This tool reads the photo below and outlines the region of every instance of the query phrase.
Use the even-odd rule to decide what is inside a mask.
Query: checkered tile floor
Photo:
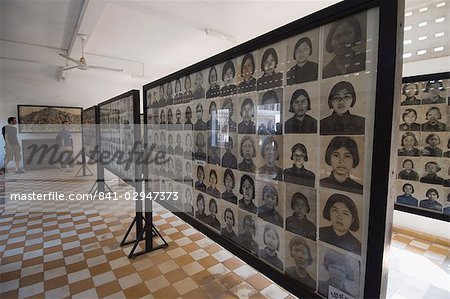
[[[12,207],[7,207],[0,218],[0,246],[1,258],[0,271],[1,275],[0,290],[0,298],[25,298],[30,297],[65,298],[70,296],[74,298],[243,298],[294,298],[290,294],[174,215],[156,204],[154,222],[169,244],[168,249],[156,251],[131,260],[126,257],[132,246],[120,247],[119,244],[131,222],[134,211],[134,203],[124,202],[109,204],[95,202],[65,202],[60,204],[50,212],[25,212],[30,203],[7,203],[22,212],[14,214],[8,214]],[[74,174],[59,172],[49,172],[43,175],[42,170],[39,175],[30,172],[20,177],[12,175],[6,179],[15,180],[15,186],[27,190],[47,190],[53,184],[52,191],[61,190],[87,192],[92,184],[92,177],[73,179]],[[132,190],[127,186],[118,186],[117,180],[111,179],[107,181],[114,191],[123,192]]]
[[[67,298],[196,298],[294,298],[290,294],[174,215],[156,204],[154,222],[169,244],[168,249],[156,251],[131,260],[126,257],[132,246],[122,247],[118,245],[131,222],[134,211],[134,202],[120,202],[110,203],[95,201],[91,202],[66,202],[46,206],[27,202],[8,203],[0,218],[0,298]],[[449,298],[449,283],[445,284],[445,279],[450,279],[450,248],[394,232],[388,298]],[[56,171],[37,171],[19,175],[7,175],[7,180],[21,190],[87,192],[93,183],[93,177],[74,178],[75,174]],[[112,176],[107,178],[108,185],[116,192],[132,191],[129,186],[118,184],[117,180]],[[417,277],[413,273],[424,273],[433,278],[434,282],[428,282],[426,277]],[[409,269],[418,263],[418,257],[422,258],[421,269]],[[411,265],[405,271],[404,263]],[[409,260],[410,256],[415,260],[412,264]],[[12,214],[13,209],[20,212]]]

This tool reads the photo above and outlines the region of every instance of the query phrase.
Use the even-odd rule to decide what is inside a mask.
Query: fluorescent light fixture
[[[403,56],[403,58],[408,58],[412,56],[412,53],[408,52],[409,53],[404,53]]]
[[[406,12],[405,15],[405,17],[409,17],[409,16],[413,15],[413,12],[409,11],[411,12]]]
[[[420,41],[426,40],[427,38],[427,36],[421,36],[417,39]]]
[[[405,40],[404,43],[404,45],[407,45],[412,43],[412,40]]]
[[[428,10],[428,7],[424,7],[420,9],[419,8],[419,12],[424,12]]]
[[[439,52],[444,50],[444,48],[445,47],[442,46],[434,48],[434,52]]]
[[[404,29],[404,31],[408,31],[412,29],[412,27],[410,24],[409,26],[405,26]]]
[[[423,55],[427,53],[427,50],[419,50],[418,52],[417,50],[417,55]]]
[[[436,39],[437,37],[441,37],[445,35],[445,33],[443,32],[438,32],[440,33],[436,33],[435,35]]]
[[[204,31],[207,36],[211,36],[225,40],[235,43],[237,43],[237,38],[233,36],[229,35],[225,33],[220,32],[207,28]]]
[[[419,27],[423,27],[427,25],[427,22],[425,21],[418,24]]]
[[[435,19],[435,22],[438,23],[444,22],[445,18],[443,17]]]
[[[441,2],[436,4],[436,8],[442,7],[446,5],[446,2]]]

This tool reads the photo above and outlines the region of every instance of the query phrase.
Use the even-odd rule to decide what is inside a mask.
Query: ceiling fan
[[[81,40],[82,48],[82,55],[80,59],[78,60],[61,53],[59,55],[77,64],[76,66],[68,66],[62,69],[64,71],[70,70],[76,68],[82,70],[97,69],[111,71],[121,72],[124,70],[122,69],[113,68],[107,67],[91,65],[88,65],[84,56],[84,44],[87,38],[87,35],[83,34],[78,34],[78,36]]]

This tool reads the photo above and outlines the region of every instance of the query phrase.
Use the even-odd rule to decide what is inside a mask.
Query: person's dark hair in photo
[[[438,147],[440,145],[441,141],[439,135],[435,134],[436,133],[431,133],[426,137],[425,142],[428,144],[422,149],[421,154],[422,156],[441,157],[442,157],[443,153],[442,149]]]
[[[206,92],[206,98],[211,98],[219,96],[220,92],[220,85],[218,84],[218,80],[219,80],[217,71],[215,67],[213,67],[215,66],[211,67],[209,71],[208,78],[209,87],[207,91]]]
[[[283,170],[278,166],[276,164],[279,159],[279,154],[281,151],[277,141],[274,137],[270,136],[263,140],[261,147],[261,156],[264,160],[264,165],[260,167],[258,171],[259,175],[261,175],[272,179],[281,181],[282,179]]]
[[[443,153],[443,157],[446,158],[450,158],[450,136],[447,143],[447,147],[449,150]]]
[[[286,218],[286,230],[313,240],[316,240],[316,226],[314,223],[307,219],[307,216],[310,212],[310,206],[308,198],[301,192],[297,192],[292,195],[290,206],[293,211],[292,215]]]
[[[231,136],[228,136],[228,138],[226,142],[225,143],[225,153],[222,158],[222,162],[221,166],[224,167],[228,168],[237,169],[237,159],[233,153],[231,152],[233,148],[234,144],[233,140]]]
[[[239,200],[239,208],[255,214],[257,213],[257,208],[255,204],[254,205],[253,200],[255,197],[255,185],[254,181],[250,176],[245,174],[241,177],[240,182],[240,186],[239,193],[243,195],[243,198]]]
[[[235,217],[234,213],[232,209],[228,207],[224,211],[224,212],[223,216],[225,225],[222,229],[221,231],[221,235],[231,240],[236,243],[240,243],[235,232],[233,229],[236,223]]]
[[[418,205],[418,200],[414,197],[411,195],[414,193],[414,189],[413,185],[407,183],[403,185],[402,189],[404,193],[405,194],[397,196],[396,203],[406,205],[417,207]]]
[[[403,147],[398,150],[398,156],[420,156],[420,151],[417,147],[418,145],[418,141],[415,134],[412,132],[406,132],[402,134],[401,139],[401,147]]]
[[[238,133],[241,134],[255,134],[256,132],[256,128],[255,124],[252,120],[252,119],[255,115],[254,110],[254,104],[251,98],[245,98],[241,105],[241,107],[240,114],[243,120],[242,121],[238,126]]]
[[[195,189],[196,189],[205,193],[206,193],[206,186],[204,183],[205,176],[205,172],[203,166],[199,165],[197,167],[197,180],[195,183]]]
[[[331,226],[321,227],[319,230],[319,239],[330,244],[360,255],[361,253],[361,242],[349,232],[351,231],[355,232],[359,230],[360,226],[357,209],[355,203],[348,196],[340,194],[333,194],[328,199],[323,210],[323,218],[331,222]]]
[[[234,83],[235,82],[235,78],[236,72],[235,67],[233,61],[229,60],[227,61],[226,61],[223,67],[222,74],[222,81],[224,82],[224,86],[221,88],[220,93],[221,96],[228,96],[236,93],[237,87]]]
[[[442,122],[438,121],[443,117],[439,108],[434,106],[430,108],[429,108],[426,113],[426,118],[427,122],[423,123],[421,126],[421,130],[424,131],[431,132],[446,131],[446,124]]]
[[[356,93],[352,83],[345,81],[341,81],[334,85],[329,94],[328,99],[328,107],[333,110],[332,114],[320,121],[320,135],[334,135],[338,134],[357,135],[363,135],[365,131],[365,121],[364,117],[354,115],[350,113],[350,108],[354,107],[356,100]]]
[[[278,233],[275,228],[268,224],[266,224],[264,228],[263,235],[263,239],[265,248],[259,250],[259,257],[272,265],[282,271],[284,266],[282,261],[277,255],[280,249],[280,245],[281,241]]]
[[[217,172],[213,169],[211,169],[209,175],[209,184],[211,184],[207,187],[206,192],[207,194],[212,196],[216,198],[220,198],[220,193],[217,188],[218,180]]]
[[[209,202],[209,206],[208,206],[210,214],[205,218],[204,222],[217,230],[220,230],[220,223],[218,219],[217,218],[218,208],[217,203],[215,199],[211,198]]]
[[[192,169],[192,166],[191,161],[186,161],[185,166],[185,175],[183,179],[185,185],[186,184],[190,186],[193,187]]]
[[[232,117],[234,113],[234,107],[233,102],[231,98],[225,98],[222,104],[222,110],[227,110],[228,112],[228,118],[225,125],[227,128],[226,132],[236,132],[237,128],[237,124],[232,119]]]
[[[365,40],[363,40],[362,30],[360,22],[355,17],[351,16],[337,21],[333,23],[327,35],[325,45],[325,49],[328,53],[333,54],[333,59],[328,64],[324,66],[322,76],[324,79],[365,70],[366,65],[365,44]],[[355,52],[352,48],[359,45],[363,45],[361,51]],[[367,28],[363,28],[364,32]]]
[[[443,183],[443,178],[437,175],[437,174],[441,169],[437,162],[431,161],[430,161],[425,164],[424,169],[426,174],[422,177],[420,178],[420,182],[423,183],[433,184],[442,185]]]
[[[195,213],[195,218],[196,218],[203,221],[207,218],[207,215],[205,213],[205,200],[203,194],[199,193],[197,196],[197,200],[196,203],[197,207],[197,211]]]
[[[278,63],[279,65],[278,54],[274,48],[269,48],[264,51],[261,61],[261,66],[260,64],[262,75],[257,81],[257,89],[260,90],[272,88],[281,86],[283,82],[283,73],[277,71]]]
[[[328,280],[320,280],[318,284],[318,293],[324,296],[328,296],[329,292],[329,285],[355,298],[358,297],[358,288],[353,288],[349,286],[354,285],[354,274],[349,260],[345,254],[329,249],[328,249],[324,255],[323,266],[327,270],[328,274]]]
[[[199,131],[206,131],[208,128],[207,124],[203,121],[203,107],[201,103],[198,103],[196,106],[196,113],[197,121],[194,125],[194,130]]]
[[[316,286],[316,281],[311,277],[306,268],[313,263],[313,259],[310,247],[307,243],[304,238],[297,236],[293,236],[289,243],[289,251],[290,255],[294,261],[295,265],[291,267],[286,268],[286,275],[294,279],[307,287],[312,290],[315,290]]]
[[[256,255],[258,254],[259,246],[259,245],[254,239],[254,238],[256,234],[256,228],[255,221],[252,217],[252,216],[248,214],[244,216],[243,221],[242,233],[239,234],[239,242],[240,246],[241,246],[252,253]]]
[[[270,111],[273,120],[268,120],[267,123],[265,122],[260,123],[258,127],[258,135],[281,135],[282,131],[281,113],[281,104],[280,99],[277,94],[274,90],[269,90],[264,93],[261,99],[261,104],[259,109]],[[281,122],[274,123],[277,115],[279,116]],[[275,109],[273,109],[272,105],[275,105]]]
[[[177,107],[175,115],[176,119],[176,120],[175,124],[180,125],[181,125],[181,110],[178,108]],[[182,126],[181,129],[182,131]]]
[[[162,109],[160,111],[160,125],[165,125],[166,123],[165,115],[165,111],[166,110]]]
[[[196,160],[201,160],[206,161],[206,153],[205,149],[206,145],[205,136],[204,138],[203,132],[199,132],[196,136],[195,145],[195,149],[194,156]]]
[[[187,106],[185,111],[186,121],[184,125],[184,130],[191,130],[193,129],[192,116],[192,110],[190,106]]]
[[[418,83],[404,83],[402,87],[402,94],[406,97],[404,98],[406,99],[401,102],[401,106],[415,105],[419,105],[421,104],[421,100],[416,97],[419,93],[419,87]]]
[[[241,78],[244,80],[239,84],[238,89],[238,93],[242,93],[254,91],[256,90],[256,80],[253,76],[255,72],[255,64],[254,57],[252,53],[249,53],[245,54],[242,60],[241,67]]]
[[[277,189],[273,186],[269,185],[265,185],[262,192],[262,205],[258,207],[258,216],[264,220],[270,223],[274,224],[278,226],[283,227],[283,218],[281,214],[277,210],[279,200],[278,196],[279,197]]]
[[[222,193],[221,198],[222,199],[234,204],[237,204],[237,197],[234,193],[233,190],[235,187],[235,178],[233,173],[232,170],[227,168],[224,173],[223,182],[225,187],[225,191]]]
[[[315,174],[311,171],[305,168],[304,164],[308,161],[308,153],[306,147],[300,143],[296,143],[291,149],[291,154],[290,159],[293,163],[292,167],[284,170],[284,181],[290,183],[298,184],[313,187],[315,186]]]
[[[402,164],[403,170],[400,171],[398,175],[398,177],[399,179],[408,180],[418,181],[419,179],[419,174],[415,171],[414,170],[414,164],[412,160],[410,159],[405,159]]]
[[[256,170],[256,165],[255,165],[253,160],[256,156],[256,147],[255,143],[253,139],[250,135],[246,135],[242,138],[240,146],[240,154],[243,159],[243,161],[242,162],[238,164],[238,169],[241,171],[250,172],[254,173]]]
[[[194,87],[193,98],[194,100],[201,99],[205,98],[205,93],[203,77],[203,73],[201,72],[197,72],[195,75]]]
[[[437,190],[433,188],[431,188],[426,191],[426,196],[427,198],[420,201],[419,207],[435,211],[442,213],[443,205],[436,200],[439,198],[439,194]]]
[[[313,49],[311,40],[307,37],[301,37],[296,43],[294,47],[293,59],[296,63],[287,73],[287,85],[291,85],[305,82],[314,81],[318,79],[318,64],[309,60],[310,56],[312,55]]]
[[[363,190],[363,186],[350,177],[350,172],[359,165],[360,160],[356,141],[352,138],[343,136],[337,136],[332,139],[326,150],[325,157],[325,161],[327,165],[331,166],[332,170],[329,177],[324,178],[319,181],[321,186],[350,192],[362,194]]]
[[[446,98],[441,96],[440,93],[441,91],[445,91],[445,89],[441,80],[431,80],[426,82],[426,87],[425,91],[428,95],[428,97],[422,100],[422,104],[446,104],[447,100]]]
[[[297,89],[292,95],[289,108],[289,112],[294,113],[292,117],[285,122],[285,133],[317,133],[317,120],[306,113],[311,109],[311,100],[309,95],[307,91],[303,89]]]
[[[408,108],[410,109],[405,109],[405,110],[402,114],[402,118],[403,122],[399,126],[399,130],[402,131],[420,131],[420,124],[416,122],[417,118],[417,113],[415,109],[412,109]]]

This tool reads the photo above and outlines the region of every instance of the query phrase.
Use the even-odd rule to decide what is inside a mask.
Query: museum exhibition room
[[[450,299],[450,2],[446,0],[356,0],[226,1],[206,0],[180,1],[126,0],[0,0],[0,117],[2,133],[0,140],[0,298],[152,298],[156,299],[201,298],[329,298]]]

